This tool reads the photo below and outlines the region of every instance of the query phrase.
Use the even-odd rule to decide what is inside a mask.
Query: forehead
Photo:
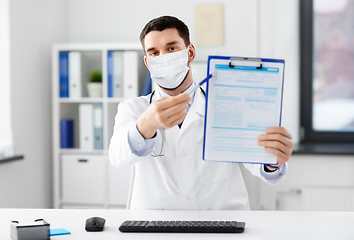
[[[151,48],[161,48],[165,46],[169,43],[174,41],[178,43],[183,44],[184,43],[183,39],[179,36],[177,29],[173,28],[169,28],[162,31],[155,31],[155,30],[148,33],[145,37],[144,42],[145,46],[145,50]]]

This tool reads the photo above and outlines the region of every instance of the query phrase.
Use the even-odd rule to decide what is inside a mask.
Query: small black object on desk
[[[85,230],[89,232],[92,232],[103,231],[103,230],[105,223],[105,219],[104,219],[100,217],[92,217],[86,220]]]

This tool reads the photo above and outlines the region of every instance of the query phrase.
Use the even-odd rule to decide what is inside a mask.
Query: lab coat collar
[[[190,93],[194,88],[196,85],[197,84],[193,81],[191,85],[184,91],[184,93],[188,93],[190,95],[191,99],[189,103],[190,107],[192,105],[194,100],[195,94],[195,92]],[[163,97],[171,97],[170,95],[166,93],[159,87],[158,86],[157,92],[158,92],[156,97],[156,101],[157,100]]]

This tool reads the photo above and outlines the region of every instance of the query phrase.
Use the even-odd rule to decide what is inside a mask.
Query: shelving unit
[[[108,51],[134,51],[138,52],[138,73],[140,83],[144,82],[147,74],[147,70],[143,63],[143,52],[139,43],[121,43],[117,44],[103,43],[96,43],[94,44],[57,44],[52,47],[52,95],[53,151],[53,204],[55,208],[124,208],[127,200],[130,181],[130,167],[118,169],[114,168],[110,163],[108,159],[108,151],[109,141],[113,132],[114,122],[114,118],[117,112],[117,105],[128,98],[121,97],[117,98],[108,98]],[[102,104],[103,126],[103,149],[84,150],[80,149],[79,127],[79,108],[80,104]],[[73,99],[69,98],[61,98],[59,93],[60,77],[59,52],[71,52],[72,51],[80,52],[82,57],[82,64],[84,64],[81,81],[82,91],[81,97]],[[98,68],[102,71],[102,98],[92,98],[88,97],[85,87],[87,80],[88,72]],[[62,149],[60,145],[60,119],[68,118],[74,120],[74,148]]]

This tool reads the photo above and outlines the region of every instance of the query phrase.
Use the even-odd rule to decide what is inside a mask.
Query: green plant
[[[90,74],[90,82],[101,83],[102,81],[102,74],[101,70],[94,70],[96,71],[92,71]]]

